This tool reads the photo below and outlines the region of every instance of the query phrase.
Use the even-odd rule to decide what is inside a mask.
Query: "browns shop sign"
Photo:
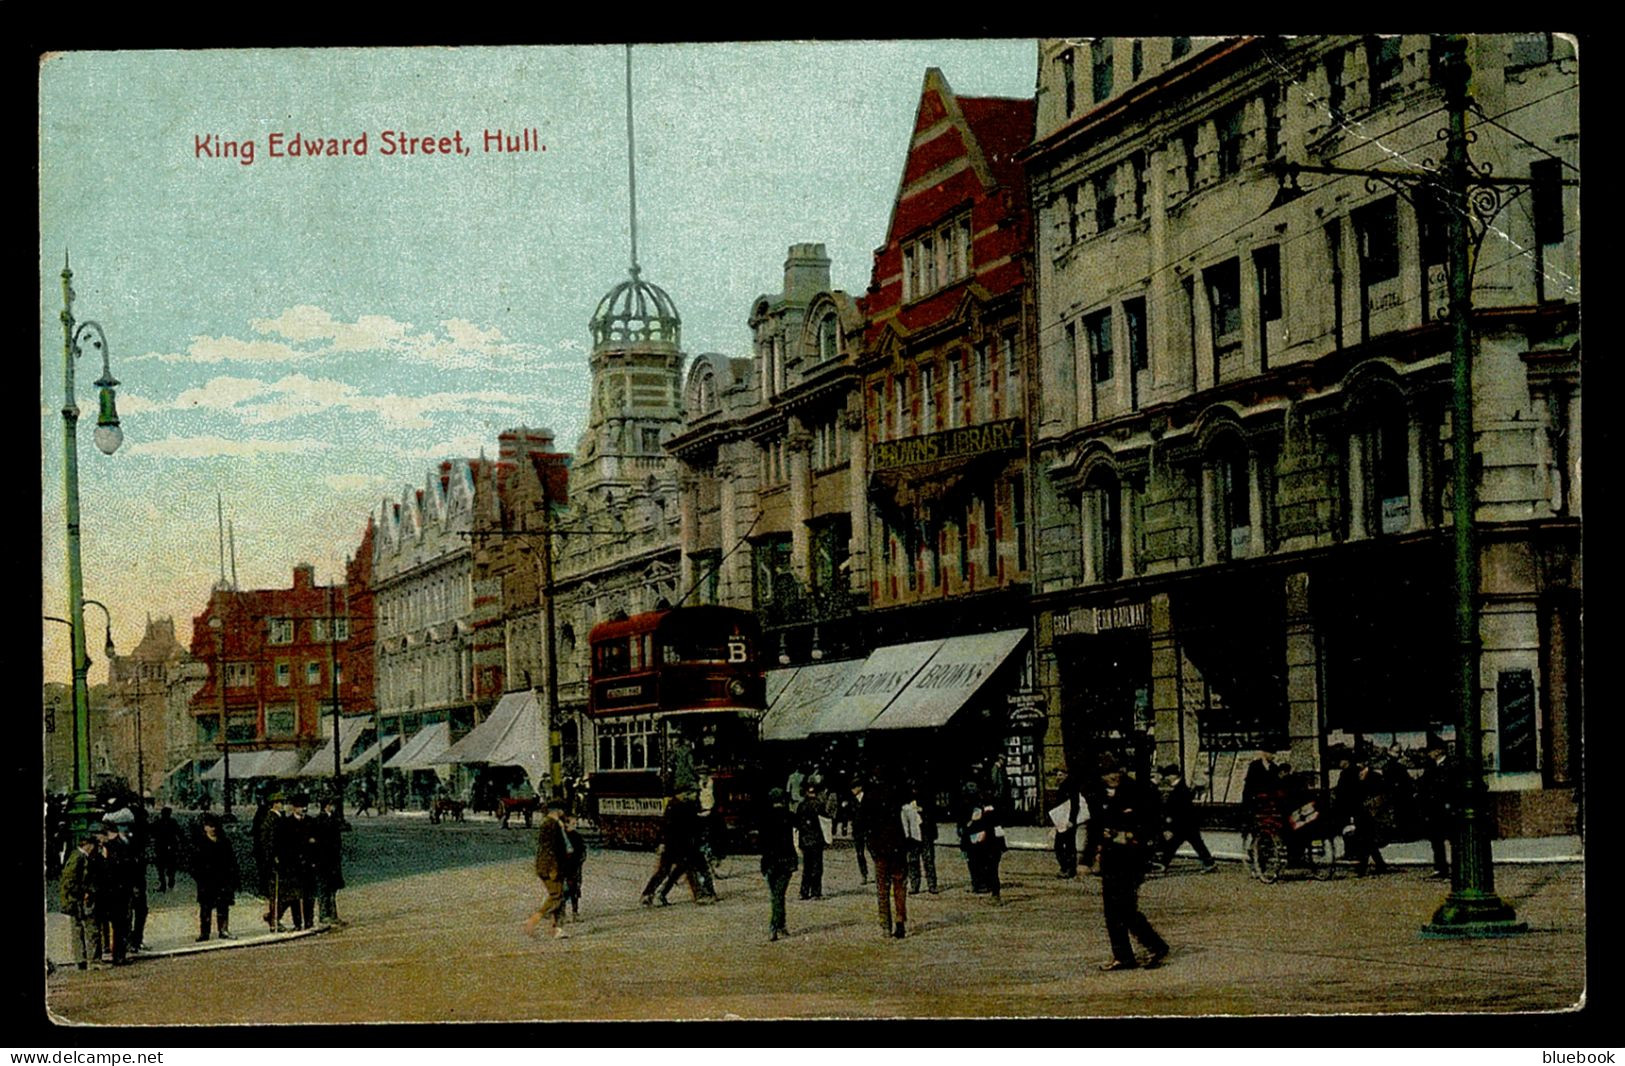
[[[1017,450],[1024,446],[1023,423],[1019,417],[873,444],[872,469],[879,471],[948,460],[965,459]]]

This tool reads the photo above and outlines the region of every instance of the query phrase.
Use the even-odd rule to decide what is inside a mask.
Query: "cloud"
[[[213,410],[228,410],[267,391],[268,387],[263,381],[255,378],[229,377],[222,376],[211,379],[202,386],[184,390],[171,402],[163,406],[175,409],[203,408]]]
[[[246,425],[265,425],[332,412],[372,415],[388,426],[405,429],[432,428],[431,414],[466,413],[521,417],[524,409],[511,393],[491,390],[438,392],[416,396],[401,394],[368,394],[349,382],[294,373],[269,383],[255,378],[221,376],[211,379],[203,385],[185,390],[168,403],[142,399],[126,409],[129,414],[164,410],[206,410],[233,413]]]
[[[386,487],[393,485],[392,481],[376,475],[353,473],[327,475],[323,479],[323,483],[337,492],[370,492],[375,494]]]
[[[260,338],[244,339],[227,335],[194,337],[185,353],[146,353],[135,360],[202,363],[233,362],[271,363],[319,360],[350,353],[374,352],[441,369],[523,370],[539,364],[548,353],[546,348],[509,341],[498,327],[486,328],[462,318],[450,318],[425,331],[386,315],[366,314],[351,322],[342,321],[323,308],[302,304],[289,308],[272,318],[251,318],[248,325]]]
[[[310,439],[271,440],[263,439],[231,439],[215,436],[175,438],[146,442],[131,442],[126,450],[129,454],[188,459],[219,457],[250,458],[265,455],[312,453],[332,449],[332,443]]]

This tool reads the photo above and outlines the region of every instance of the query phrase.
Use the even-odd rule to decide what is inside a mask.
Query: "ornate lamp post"
[[[75,396],[75,363],[86,341],[103,356],[102,376],[94,383],[99,391],[99,413],[93,440],[102,453],[112,455],[122,443],[123,436],[115,406],[115,388],[119,383],[110,373],[108,344],[101,326],[93,321],[76,323],[72,310],[74,293],[71,284],[72,273],[66,255],[62,272],[63,308],[60,316],[64,334],[64,470],[69,600],[68,621],[72,633],[73,795],[68,807],[68,822],[75,832],[87,831],[98,813],[91,787],[88,681],[89,660],[85,647],[83,586],[80,539],[80,511],[77,459],[77,427],[79,412]]]

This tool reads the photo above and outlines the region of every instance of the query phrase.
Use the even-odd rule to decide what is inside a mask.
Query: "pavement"
[[[183,872],[175,889],[161,894],[149,885],[145,949],[135,956],[136,960],[284,944],[328,931],[328,925],[301,931],[271,932],[260,917],[266,904],[251,892],[241,892],[232,913],[232,939],[196,942],[198,919],[193,886]],[[1492,842],[1493,859],[1499,865],[1557,864],[1582,862],[1581,840],[1576,836],[1502,839]],[[72,969],[71,921],[53,910],[47,914],[45,944],[47,961],[56,968]],[[1009,850],[1023,852],[1052,851],[1054,831],[1043,827],[1008,827],[1006,831]],[[1382,850],[1388,864],[1398,867],[1431,867],[1431,851],[1427,841],[1390,844]],[[1239,862],[1245,859],[1239,833],[1213,829],[1202,834],[1211,854],[1219,861]],[[364,819],[371,828],[387,826],[428,829],[426,813],[408,811]],[[950,843],[938,843],[938,864],[958,863],[959,849]],[[470,814],[470,823],[495,822],[495,818]],[[1177,855],[1194,858],[1195,854],[1188,844],[1181,847]],[[850,847],[850,838],[837,839],[836,847]],[[511,831],[531,839],[517,822]]]

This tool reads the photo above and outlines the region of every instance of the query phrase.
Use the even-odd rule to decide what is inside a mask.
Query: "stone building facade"
[[[665,446],[682,428],[682,379],[685,357],[681,349],[681,321],[675,306],[663,289],[642,279],[636,266],[602,299],[590,322],[593,343],[589,358],[591,397],[587,425],[571,462],[568,484],[569,509],[556,523],[553,539],[560,720],[550,724],[556,739],[555,768],[571,762],[585,771],[625,767],[599,767],[596,756],[598,729],[642,729],[643,723],[593,723],[587,716],[589,633],[594,625],[619,613],[631,615],[674,604],[681,598],[680,517],[677,463]],[[644,753],[656,752],[654,746],[639,746]]]
[[[1040,677],[1054,712],[1046,744],[1071,760],[1114,747],[1146,763],[1180,763],[1218,799],[1235,799],[1252,749],[1280,749],[1296,768],[1329,771],[1343,744],[1415,745],[1452,738],[1451,562],[1448,528],[1450,340],[1445,322],[1444,221],[1440,206],[1364,176],[1302,173],[1294,189],[1280,180],[1284,164],[1415,172],[1440,160],[1445,116],[1433,39],[1409,36],[1265,39],[1105,38],[1041,42],[1036,142],[1026,155],[1035,215],[1039,374],[1036,397]],[[1572,827],[1578,771],[1579,469],[1577,194],[1560,182],[1578,167],[1573,47],[1547,34],[1469,38],[1474,163],[1533,182],[1491,220],[1477,257],[1473,301],[1477,501],[1482,603],[1480,667],[1487,779],[1500,798],[1503,831],[1536,832]]]
[[[128,655],[115,655],[108,664],[108,696],[113,709],[107,723],[106,742],[114,772],[125,779],[143,795],[150,795],[172,767],[169,746],[172,732],[168,718],[170,679],[188,653],[176,638],[173,618],[148,619],[142,638]]]
[[[830,286],[829,260],[822,244],[804,243],[789,247],[781,291],[759,296],[751,304],[752,357],[738,358],[709,354],[695,358],[685,384],[683,432],[667,446],[680,465],[681,594],[684,603],[715,603],[755,611],[763,630],[765,654],[799,662],[861,649],[861,638],[851,622],[866,593],[862,414],[853,359],[863,327],[855,301]]]
[[[372,572],[377,711],[380,737],[415,735],[424,726],[448,720],[456,733],[467,732],[500,693],[500,683],[492,690],[492,675],[475,672],[475,624],[500,618],[500,589],[490,580],[475,582],[473,540],[478,512],[492,506],[487,460],[460,458],[443,461],[429,471],[423,489],[405,488],[399,500],[384,500],[375,524]]]

